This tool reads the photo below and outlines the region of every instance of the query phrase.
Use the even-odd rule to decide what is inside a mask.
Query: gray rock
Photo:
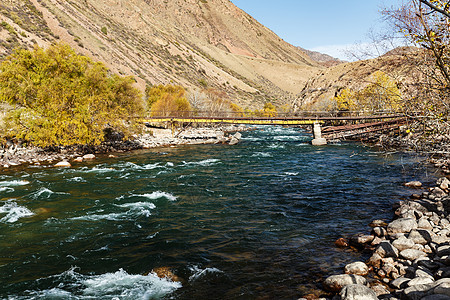
[[[427,295],[428,291],[432,288],[432,284],[418,284],[409,287],[403,290],[403,295],[409,300],[419,300],[423,297]]]
[[[345,274],[350,274],[364,276],[368,274],[369,273],[369,269],[367,265],[365,263],[361,262],[355,262],[345,266],[344,270]]]
[[[423,217],[419,219],[418,224],[418,228],[422,229],[426,229],[430,230],[434,228],[433,227],[429,221],[428,218],[424,217]]]
[[[367,282],[365,278],[361,276],[357,275],[350,275],[347,274],[343,275],[333,275],[327,278],[323,283],[326,290],[333,292],[339,292],[345,286],[352,284],[358,284],[365,285]]]
[[[434,195],[436,197],[441,198],[447,195],[448,194],[444,192],[441,188],[437,187],[436,187],[431,190],[432,195]]]
[[[450,297],[450,282],[442,282],[435,287],[433,291],[435,295],[436,294],[445,295],[445,296]]]
[[[419,250],[411,249],[407,249],[400,252],[400,257],[408,260],[413,261],[423,256],[425,256],[427,255],[423,252]]]
[[[240,132],[236,132],[233,137],[237,139],[238,140],[240,140],[242,138],[242,134]]]
[[[398,289],[402,289],[407,287],[408,286],[407,283],[412,279],[409,279],[404,277],[400,277],[394,280],[389,283],[392,288]]]
[[[445,295],[439,294],[432,294],[421,298],[421,300],[450,300],[450,297]]]
[[[412,240],[407,238],[403,236],[398,239],[394,240],[392,243],[392,245],[398,249],[400,251],[413,248],[415,244]]]
[[[374,253],[369,259],[367,262],[368,264],[377,268],[380,268],[381,266],[382,258],[379,254],[375,253]]]
[[[408,282],[408,286],[421,285],[431,284],[434,283],[434,280],[429,277],[416,277]]]
[[[346,286],[345,286],[340,293],[341,299],[344,300],[376,300],[378,299],[376,293],[372,290],[364,285],[355,284],[351,284]]]
[[[379,254],[382,257],[392,257],[397,258],[399,253],[399,251],[388,241],[384,241],[382,242],[381,242],[375,251],[375,253]]]
[[[377,297],[384,298],[388,296],[392,296],[390,295],[390,291],[385,287],[383,285],[377,284],[378,285],[371,286],[371,288],[375,293]]]
[[[409,233],[412,229],[416,229],[417,227],[417,221],[411,218],[402,218],[392,221],[387,227],[387,231],[389,235],[392,235],[398,233]]]
[[[373,230],[373,234],[377,236],[378,237],[382,237],[386,236],[387,232],[383,227],[374,227]]]
[[[370,243],[374,240],[374,236],[372,235],[359,235],[361,236],[357,236],[355,240],[357,244],[363,245],[366,244]]]
[[[233,137],[232,137],[230,141],[229,140],[229,145],[235,145],[239,143],[239,140]]]

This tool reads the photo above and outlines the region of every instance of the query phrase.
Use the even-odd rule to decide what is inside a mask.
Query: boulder
[[[440,188],[438,187],[436,187],[431,190],[431,194],[438,198],[441,198],[447,195],[447,193]]]
[[[367,265],[365,263],[361,262],[355,262],[345,266],[344,270],[345,274],[351,274],[356,275],[365,276],[369,273],[369,269]]]
[[[403,218],[392,221],[387,227],[387,231],[389,235],[392,235],[398,233],[409,233],[412,229],[416,229],[418,225],[417,224],[416,220],[415,220],[411,218]]]
[[[229,145],[235,145],[239,143],[239,140],[234,137],[232,137],[229,142]]]
[[[448,296],[440,294],[432,294],[421,298],[421,300],[450,300],[450,296]]]
[[[408,236],[408,239],[412,240],[415,244],[425,245],[430,242],[432,241],[432,235],[428,230],[422,229],[417,229],[419,230],[414,229],[413,231],[412,229]]]
[[[75,162],[83,162],[84,158],[83,160],[83,157],[78,157],[73,160]]]
[[[412,182],[408,182],[404,184],[404,186],[414,188],[420,188],[422,187],[422,183],[419,181],[410,181]]]
[[[345,286],[340,293],[340,296],[342,300],[376,300],[378,299],[376,293],[372,290],[364,285],[358,284],[351,284],[346,286]]]
[[[397,289],[401,289],[406,288],[408,283],[411,279],[409,279],[404,277],[400,277],[394,280],[389,283],[391,287]]]
[[[450,185],[450,180],[448,178],[444,177],[440,178],[437,182],[437,184],[440,188],[440,189],[444,190],[448,190],[448,189]]]
[[[396,258],[398,257],[398,253],[399,251],[388,241],[385,241],[381,242],[375,251],[375,253],[380,255],[382,257],[391,257]]]
[[[333,275],[327,278],[323,283],[326,290],[333,292],[339,292],[345,286],[352,284],[356,284],[365,285],[367,282],[365,278],[361,276],[357,275],[352,275],[347,274],[343,275]]]
[[[65,161],[61,161],[54,165],[54,167],[71,167],[71,164],[69,162]]]
[[[385,228],[381,227],[374,227],[372,231],[374,235],[376,235],[378,237],[382,237],[386,236],[387,232]]]
[[[409,287],[403,290],[403,294],[405,299],[412,300],[419,300],[425,296],[427,295],[428,291],[432,288],[432,284],[418,284]]]
[[[439,246],[436,250],[436,255],[440,257],[447,256],[449,256],[450,254],[450,245],[442,245],[444,246]]]
[[[368,264],[377,268],[381,268],[382,258],[379,254],[375,253],[368,259],[367,264]]]
[[[423,256],[427,256],[425,255],[427,254],[419,250],[411,249],[407,249],[400,252],[400,257],[407,260],[413,261]]]
[[[93,154],[87,154],[83,156],[83,159],[87,160],[91,160],[96,158],[97,157]]]
[[[428,218],[424,217],[423,217],[419,219],[418,224],[418,228],[422,229],[426,229],[429,230],[433,229],[433,227],[429,221]]]
[[[429,277],[416,277],[408,282],[408,286],[421,285],[431,284],[434,283],[434,280]]]
[[[403,236],[393,241],[392,244],[395,247],[400,251],[413,248],[415,244],[412,240]]]

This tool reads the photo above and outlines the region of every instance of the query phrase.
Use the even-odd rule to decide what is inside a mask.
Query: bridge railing
[[[381,111],[373,113],[370,113],[362,111],[303,111],[284,113],[263,112],[257,113],[234,112],[230,111],[152,111],[149,118],[155,119],[176,118],[192,118],[215,119],[306,119],[329,120],[353,120],[393,118],[401,117],[404,115],[389,111]]]

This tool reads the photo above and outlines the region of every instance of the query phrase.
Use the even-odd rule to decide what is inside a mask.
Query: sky
[[[371,43],[370,32],[377,31],[386,26],[380,12],[382,8],[396,6],[402,3],[402,0],[230,0],[237,6],[246,12],[286,41],[294,45],[310,50],[322,52],[344,60],[351,60],[346,50],[352,50],[356,45],[366,46]]]

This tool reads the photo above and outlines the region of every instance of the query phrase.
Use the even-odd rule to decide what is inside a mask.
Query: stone
[[[434,280],[429,277],[416,277],[408,282],[408,286],[421,285],[431,284],[434,283]]]
[[[436,250],[436,255],[440,257],[446,256],[450,255],[450,245],[442,245],[444,246],[439,246]]]
[[[117,156],[112,154],[108,155],[108,158],[117,158]]]
[[[409,233],[412,229],[416,229],[417,227],[417,221],[411,218],[402,218],[392,221],[387,227],[387,231],[389,235],[392,235],[396,233]]]
[[[352,275],[347,274],[343,275],[333,275],[327,278],[323,283],[326,290],[333,292],[339,292],[345,286],[352,284],[358,284],[365,285],[367,282],[365,278],[361,276],[357,275]]]
[[[438,198],[441,198],[447,195],[448,194],[441,189],[442,188],[436,187],[431,190],[432,195],[433,195]]]
[[[448,190],[448,189],[450,185],[450,180],[448,178],[444,177],[440,178],[437,182],[437,184],[440,188],[440,189],[444,190]]]
[[[87,160],[91,160],[96,158],[97,157],[93,154],[87,154],[83,156],[83,159]]]
[[[345,274],[351,274],[356,275],[365,276],[369,273],[369,269],[367,265],[365,263],[361,262],[355,262],[345,266],[344,270]]]
[[[174,282],[181,282],[181,279],[176,275],[173,272],[170,268],[166,267],[160,267],[159,268],[155,268],[152,272],[160,278],[163,279],[169,279]]]
[[[419,219],[418,224],[418,228],[422,229],[426,229],[429,230],[433,229],[433,227],[426,217],[423,217]]]
[[[407,287],[408,286],[407,284],[411,279],[403,277],[400,277],[394,280],[389,283],[392,288],[398,289],[402,289]]]
[[[404,186],[414,188],[421,188],[423,184],[419,181],[410,181],[412,182],[408,182],[404,184]]]
[[[376,293],[372,290],[364,285],[358,284],[352,284],[345,286],[340,293],[341,299],[344,300],[378,300]]]
[[[424,229],[417,229],[419,230],[414,229],[413,231],[412,229],[408,236],[408,239],[412,240],[415,244],[425,245],[430,242],[432,241],[431,233],[428,231]]]
[[[423,252],[419,250],[411,249],[408,249],[401,251],[400,254],[399,254],[401,258],[408,260],[413,261],[423,256],[425,256],[427,255]]]
[[[371,243],[374,239],[374,236],[372,235],[359,235],[361,236],[357,236],[356,241],[357,243],[362,245]]]
[[[398,256],[399,251],[388,241],[382,241],[375,251],[375,253],[379,254],[382,257],[392,257],[397,258]]]
[[[61,161],[54,165],[54,167],[71,167],[71,164],[69,162],[65,161]]]
[[[235,145],[239,143],[239,140],[233,137],[232,137],[230,141],[229,140],[229,145]]]
[[[435,295],[436,294],[445,295],[445,296],[450,297],[450,282],[442,282],[435,287],[433,291]]]
[[[385,287],[382,285],[378,284],[371,287],[371,288],[375,293],[377,297],[383,296],[386,295],[390,295],[390,291]],[[385,297],[380,297],[383,298]]]
[[[413,300],[419,300],[423,297],[426,296],[428,291],[432,288],[432,284],[417,284],[412,286],[411,286],[403,290],[403,293],[406,297],[406,299]]]
[[[242,138],[242,134],[240,132],[236,132],[233,136],[235,138],[239,140]]]
[[[327,142],[325,138],[316,138],[311,141],[311,144],[314,146],[322,146],[327,145]]]
[[[421,298],[421,300],[450,300],[450,296],[448,296],[440,294],[432,294]]]
[[[369,225],[369,226],[374,228],[375,227],[386,227],[388,225],[385,221],[381,220],[373,220]]]
[[[349,246],[348,241],[344,238],[339,238],[339,239],[335,241],[335,245],[340,248],[345,248]]]
[[[371,243],[372,246],[377,246],[382,242],[385,240],[379,237],[375,237]]]
[[[74,162],[83,162],[84,158],[83,160],[83,157],[78,157],[74,159]]]
[[[368,264],[377,268],[381,268],[382,258],[379,254],[375,253],[368,259],[367,264]]]
[[[374,227],[372,231],[373,231],[374,235],[379,236],[377,237],[382,237],[386,236],[387,232],[383,227]]]
[[[398,239],[394,240],[392,243],[392,245],[398,249],[400,251],[413,248],[415,244],[412,240],[407,238],[403,236]]]

